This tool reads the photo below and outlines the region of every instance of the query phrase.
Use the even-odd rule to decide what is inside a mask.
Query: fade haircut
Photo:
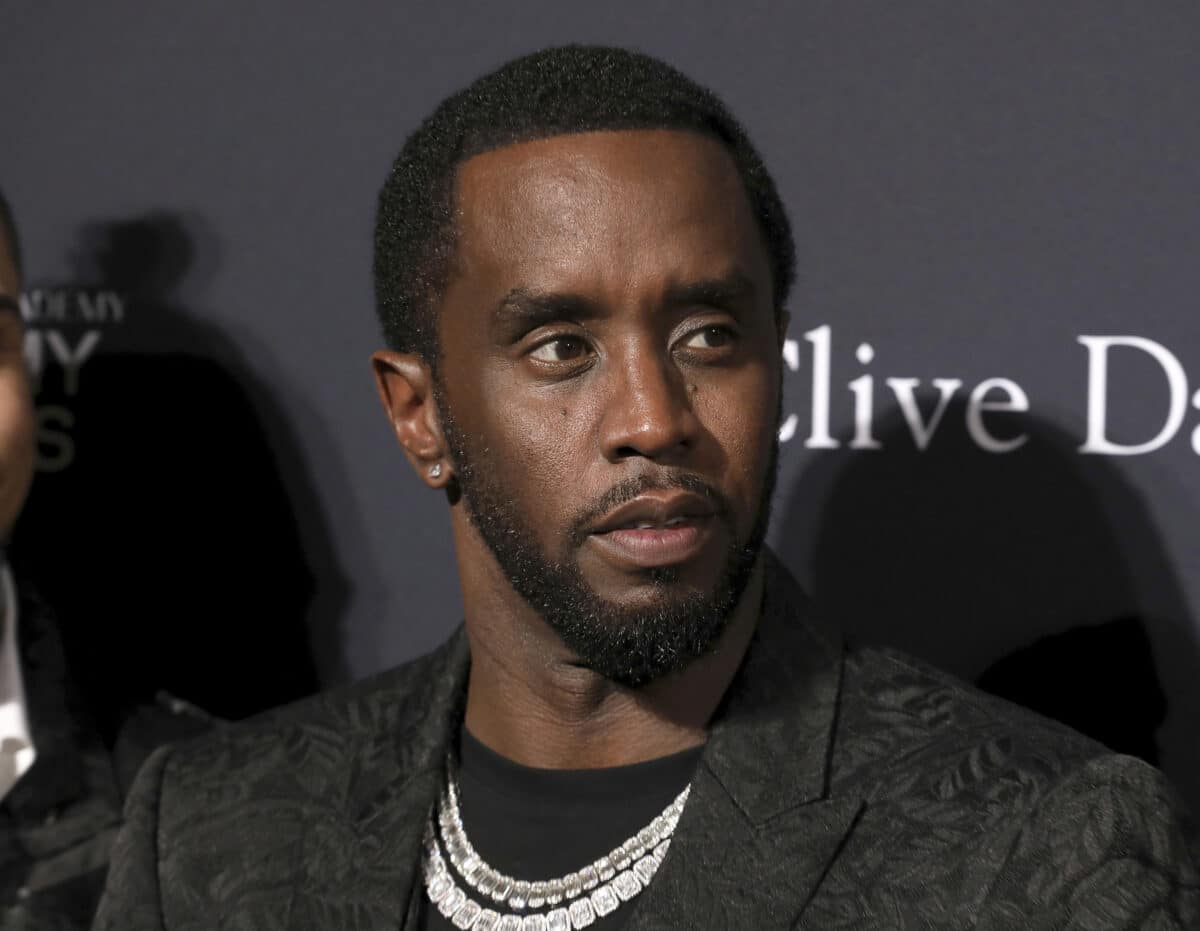
[[[387,345],[394,350],[419,354],[436,372],[439,353],[436,309],[452,271],[456,234],[454,221],[457,167],[473,156],[510,145],[562,135],[615,130],[686,130],[716,139],[729,152],[743,184],[769,255],[776,313],[783,307],[794,276],[794,246],[789,222],[773,180],[738,122],[715,95],[660,60],[624,49],[573,45],[540,51],[507,63],[444,101],[405,142],[380,192],[376,222],[374,273],[377,310]]]
[[[0,192],[0,235],[7,244],[8,252],[19,279],[23,280],[23,270],[20,243],[15,222],[11,208],[1,189]]]

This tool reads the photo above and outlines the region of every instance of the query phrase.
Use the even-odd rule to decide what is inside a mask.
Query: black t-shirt
[[[551,879],[585,867],[635,835],[666,808],[691,779],[703,748],[699,747],[643,763],[619,767],[582,770],[555,770],[524,767],[492,751],[469,734],[464,726],[460,732],[458,773],[460,806],[465,833],[484,861],[495,869],[522,880]],[[624,927],[637,902],[636,897],[590,926],[598,931],[612,931]],[[429,903],[422,886],[422,928],[431,931],[449,931],[454,925]],[[450,868],[459,886],[477,902],[485,902]]]

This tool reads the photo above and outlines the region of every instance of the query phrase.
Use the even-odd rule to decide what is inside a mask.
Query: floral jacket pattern
[[[1200,879],[1188,849],[1186,821],[1159,771],[895,653],[846,648],[809,618],[803,594],[771,556],[761,622],[745,661],[714,723],[672,846],[651,887],[633,903],[629,929],[655,929],[1200,929]],[[187,745],[160,749],[143,770],[130,800],[96,928],[138,931],[227,929],[416,929],[420,889],[418,873],[422,827],[440,786],[444,756],[460,720],[470,653],[462,629],[434,653],[371,680],[294,705]]]

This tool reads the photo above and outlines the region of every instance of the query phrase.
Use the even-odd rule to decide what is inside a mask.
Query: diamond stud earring
[[[442,467],[441,463],[435,463],[429,467],[429,474],[431,478],[436,479],[440,478],[442,474]]]

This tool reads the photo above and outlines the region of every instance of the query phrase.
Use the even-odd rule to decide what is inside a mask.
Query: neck
[[[638,688],[625,687],[581,666],[553,631],[512,591],[475,597],[465,591],[466,626],[472,654],[465,723],[475,737],[495,751],[523,765],[542,768],[593,768],[626,765],[668,755],[705,743],[710,720],[739,667],[757,623],[762,601],[762,566],[761,559],[715,650],[691,662],[684,670]]]

